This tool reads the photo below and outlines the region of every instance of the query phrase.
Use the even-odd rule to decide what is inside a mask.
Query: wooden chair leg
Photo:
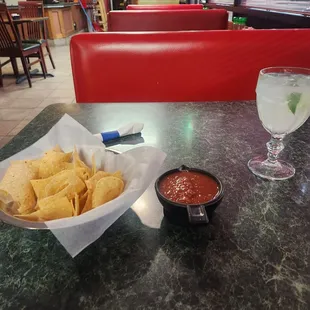
[[[27,61],[25,57],[23,56],[19,57],[21,58],[21,61],[23,66],[24,72],[27,78],[30,89],[32,86],[32,84],[30,74],[28,67]]]
[[[17,63],[16,58],[12,57],[10,59],[12,66],[15,77],[18,78],[19,74]]]
[[[44,79],[46,79],[47,70],[45,61],[44,57],[44,53],[43,52],[42,47],[40,47],[39,51],[38,55],[39,54],[40,63],[43,74]]]
[[[46,45],[46,47],[51,63],[54,70],[56,68],[51,54],[49,45]]]
[[[31,70],[30,62],[30,58],[28,57],[26,58],[27,60],[29,70]]]

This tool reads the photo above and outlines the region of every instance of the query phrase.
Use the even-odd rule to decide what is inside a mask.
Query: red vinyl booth
[[[203,5],[201,4],[171,4],[169,5],[128,5],[126,9],[129,10],[178,10],[199,9],[203,9]]]
[[[73,37],[70,44],[73,75],[77,103],[124,102],[179,102],[220,101],[246,100],[255,99],[255,91],[259,70],[271,66],[283,66],[310,67],[310,29],[287,29],[283,30],[214,31],[139,33],[106,33],[80,34]]]
[[[108,31],[171,31],[194,30],[214,30],[227,29],[228,25],[228,14],[226,10],[219,10],[216,9],[212,10],[171,10],[151,11],[146,10],[138,11],[134,10],[130,11],[110,11],[108,15]]]

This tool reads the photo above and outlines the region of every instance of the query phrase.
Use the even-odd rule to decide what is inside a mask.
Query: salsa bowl
[[[192,225],[207,224],[211,220],[214,211],[222,201],[224,195],[223,184],[219,178],[207,171],[195,168],[190,168],[183,165],[181,167],[167,171],[158,178],[155,183],[155,190],[158,198],[163,207],[164,214],[170,222],[182,225]],[[165,189],[164,187],[167,183],[171,188]],[[210,182],[206,182],[208,178]]]

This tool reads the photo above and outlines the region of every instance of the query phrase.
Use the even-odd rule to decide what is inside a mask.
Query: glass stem
[[[280,153],[284,148],[283,139],[283,137],[272,136],[270,141],[266,144],[268,149],[267,160],[268,163],[273,165],[277,164],[278,160],[278,157]]]

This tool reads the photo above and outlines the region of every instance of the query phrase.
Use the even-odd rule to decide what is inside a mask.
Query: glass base
[[[274,164],[272,164],[266,160],[266,158],[265,158],[261,156],[251,159],[248,163],[248,168],[256,175],[262,178],[270,180],[285,180],[290,178],[294,176],[295,172],[295,168],[290,164],[284,161],[280,160],[276,161],[278,162]]]

